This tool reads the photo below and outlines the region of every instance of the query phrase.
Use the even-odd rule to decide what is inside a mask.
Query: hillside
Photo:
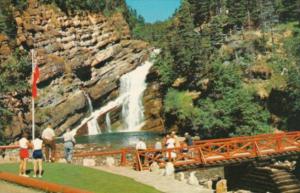
[[[256,1],[199,1],[187,0],[182,2],[181,6],[172,19],[164,23],[158,23],[151,25],[145,25],[145,31],[141,28],[135,32],[137,37],[144,37],[163,49],[155,67],[160,75],[160,80],[163,84],[162,92],[164,96],[164,114],[166,126],[169,130],[176,130],[182,133],[188,131],[194,134],[198,134],[203,138],[213,138],[273,132],[277,129],[284,130],[298,130],[299,120],[299,61],[299,4],[295,1],[270,1],[266,0]]]
[[[38,97],[35,101],[36,109],[36,125],[38,130],[45,128],[50,123],[56,130],[56,134],[60,135],[68,128],[79,124],[81,120],[90,114],[89,103],[90,98],[94,107],[99,107],[116,98],[119,93],[119,78],[143,63],[148,58],[151,48],[146,42],[132,39],[126,15],[123,1],[107,2],[103,9],[95,10],[80,4],[69,4],[65,0],[66,6],[53,3],[29,0],[21,10],[17,9],[20,4],[7,6],[15,23],[16,33],[9,38],[10,33],[4,30],[0,37],[1,50],[0,55],[2,69],[1,74],[1,120],[0,129],[4,138],[13,139],[23,131],[30,131],[31,125],[31,92],[30,88],[31,60],[39,66],[40,76],[38,83]],[[150,122],[149,127],[143,127],[149,130],[154,127],[159,130],[159,125]],[[155,100],[145,96],[146,105],[150,106]],[[156,95],[150,84],[147,92],[149,96]],[[149,118],[156,119],[151,112],[146,112]],[[83,129],[80,134],[88,134]],[[11,29],[7,25],[4,29]]]

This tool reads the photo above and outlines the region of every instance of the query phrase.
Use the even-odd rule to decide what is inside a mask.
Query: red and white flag
[[[38,65],[35,65],[33,72],[32,88],[32,97],[35,98],[37,97],[37,82],[39,78],[40,74],[39,70]]]

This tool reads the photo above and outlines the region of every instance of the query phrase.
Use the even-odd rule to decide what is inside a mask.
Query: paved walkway
[[[43,192],[36,190],[28,188],[27,188],[13,184],[2,181],[0,181],[0,193],[43,193]]]
[[[133,169],[124,167],[95,167],[96,169],[100,169],[100,170],[112,173],[125,176],[133,179],[137,181],[138,182],[151,186],[165,193],[213,193],[213,191],[211,190],[201,188],[201,187],[189,185],[186,183],[178,181],[171,177],[168,177],[147,171],[137,172],[139,171],[134,171]]]

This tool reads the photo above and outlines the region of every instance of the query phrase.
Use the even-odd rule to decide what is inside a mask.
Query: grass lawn
[[[91,191],[97,193],[161,193],[161,192],[152,187],[139,183],[129,178],[112,174],[95,169],[72,165],[68,164],[52,163],[44,163],[44,175],[41,179],[46,181],[69,186],[82,189]],[[0,171],[4,171],[13,173],[18,175],[18,164],[0,164]],[[32,169],[32,165],[30,162],[28,169]],[[32,176],[33,172],[29,175]]]

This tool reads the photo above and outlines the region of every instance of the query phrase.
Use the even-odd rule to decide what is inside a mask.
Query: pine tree
[[[206,22],[208,22],[211,17],[217,14],[219,14],[222,7],[224,3],[223,0],[188,0],[191,6],[191,9],[195,23],[195,25],[200,25]]]
[[[261,27],[264,32],[267,31],[272,31],[273,26],[277,23],[278,23],[278,16],[275,11],[275,6],[273,1],[271,0],[259,0],[260,12],[260,19],[259,17]]]
[[[228,0],[227,3],[228,12],[229,22],[233,29],[234,28],[240,28],[246,24],[247,19],[247,15],[248,11],[247,6],[248,4],[246,0]]]
[[[299,0],[277,0],[276,3],[279,15],[280,22],[281,21],[285,21],[298,20],[299,18],[299,4],[300,4]]]

